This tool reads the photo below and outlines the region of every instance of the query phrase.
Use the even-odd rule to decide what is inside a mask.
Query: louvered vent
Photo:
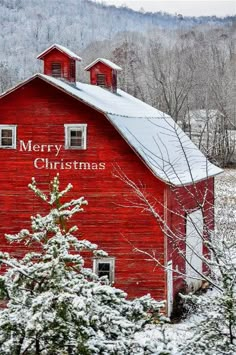
[[[97,74],[97,85],[104,88],[106,87],[106,78],[105,74]]]
[[[61,74],[61,64],[59,63],[52,63],[52,76],[55,77],[59,77],[63,76]]]

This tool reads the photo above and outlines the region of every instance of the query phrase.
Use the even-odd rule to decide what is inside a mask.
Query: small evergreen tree
[[[50,213],[44,217],[38,214],[32,218],[32,232],[23,228],[17,235],[6,235],[11,242],[20,242],[28,245],[33,244],[33,249],[39,252],[29,252],[21,259],[16,259],[5,253],[0,253],[0,260],[2,265],[6,265],[7,269],[0,278],[1,298],[5,299],[6,307],[0,311],[0,353],[6,355],[37,355],[120,354],[169,354],[169,351],[155,350],[160,348],[160,344],[150,344],[149,347],[139,344],[135,337],[138,332],[145,329],[146,325],[154,320],[161,323],[163,318],[159,312],[163,304],[155,301],[148,296],[131,301],[127,300],[124,292],[109,285],[106,279],[97,277],[91,270],[84,267],[84,259],[80,252],[89,251],[95,256],[107,256],[105,252],[97,249],[96,245],[86,240],[80,240],[74,236],[78,227],[68,227],[68,221],[74,214],[83,210],[83,206],[87,204],[83,197],[67,202],[61,202],[67,192],[73,187],[69,184],[62,192],[59,188],[59,180],[56,176],[51,184],[51,190],[48,197],[38,188],[34,179],[29,186],[32,191],[46,203],[50,205]],[[167,348],[165,343],[163,349]]]
[[[187,301],[193,304],[198,315],[198,317],[192,328],[191,338],[187,340],[185,344],[180,344],[180,353],[184,355],[232,355],[236,354],[236,251],[234,238],[227,237],[222,240],[214,238],[207,243],[209,248],[213,254],[212,260],[207,260],[211,267],[212,276],[215,275],[215,283],[217,287],[213,288],[213,292],[202,296],[192,295],[183,296]]]

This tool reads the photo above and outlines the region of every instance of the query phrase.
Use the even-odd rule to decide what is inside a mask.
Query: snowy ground
[[[236,238],[236,230],[235,226],[236,220],[236,169],[226,169],[223,174],[216,177],[215,182],[215,223],[216,237],[223,238]],[[177,346],[179,344],[184,344],[187,338],[191,337],[191,326],[202,316],[198,314],[190,314],[188,318],[176,324],[169,324],[166,328],[166,336],[170,343],[170,347],[172,347],[172,355],[180,355]],[[142,334],[142,342],[148,344],[157,341],[161,338],[159,330],[154,327]],[[208,291],[206,297],[213,297],[216,291]]]
[[[236,220],[236,169],[226,169],[224,173],[220,175],[216,178],[215,189],[216,200],[215,203],[215,211],[216,233],[221,239],[222,237],[229,238],[235,238],[236,234],[235,222]]]

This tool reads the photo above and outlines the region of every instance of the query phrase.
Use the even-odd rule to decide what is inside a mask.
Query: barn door
[[[203,244],[202,240],[203,234],[203,217],[202,212],[200,209],[191,213],[187,216],[186,229],[186,279],[187,285],[189,289],[194,290],[198,289],[201,285],[200,275],[198,273],[202,273],[202,262],[201,258],[203,254]]]
[[[171,314],[173,309],[173,274],[172,261],[169,261],[167,264],[167,314],[169,318]]]

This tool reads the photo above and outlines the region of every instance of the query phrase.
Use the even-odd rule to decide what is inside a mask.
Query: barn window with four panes
[[[114,274],[115,276],[115,259],[113,258],[95,258],[93,262],[93,270],[98,276],[99,277],[107,277],[110,283],[114,283],[115,279]]]
[[[6,148],[15,149],[16,147],[16,126],[14,125],[0,125],[0,148]]]
[[[78,149],[85,150],[87,146],[87,124],[65,124],[65,148],[68,149]]]

